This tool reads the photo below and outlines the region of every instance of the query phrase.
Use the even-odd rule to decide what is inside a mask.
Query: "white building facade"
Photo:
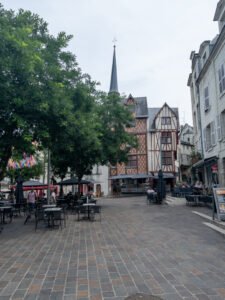
[[[219,27],[219,34],[211,41],[204,41],[201,45],[198,53],[193,51],[190,58],[192,62],[192,71],[189,76],[188,83],[191,93],[194,133],[194,141],[195,151],[201,155],[201,160],[192,166],[197,179],[202,180],[207,187],[211,188],[215,183],[225,187],[225,26],[225,0],[222,0],[218,2],[214,18],[214,21],[218,21]]]
[[[179,169],[179,180],[180,182],[184,182],[191,183],[191,179],[192,175],[191,173],[192,159],[194,148],[194,136],[193,127],[188,124],[184,124],[186,125],[181,126],[180,132],[178,138],[177,156],[177,160]]]

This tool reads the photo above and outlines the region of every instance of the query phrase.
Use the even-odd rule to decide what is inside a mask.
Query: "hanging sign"
[[[211,166],[211,169],[213,173],[217,173],[218,171],[218,166],[219,165],[215,164]]]
[[[214,198],[215,203],[216,207],[217,215],[219,221],[224,220],[225,222],[225,188],[213,188]]]

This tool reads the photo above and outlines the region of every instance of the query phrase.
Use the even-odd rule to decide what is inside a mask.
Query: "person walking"
[[[36,198],[36,194],[34,190],[32,189],[28,194],[27,198],[27,202],[30,210],[33,210],[35,207]]]
[[[56,204],[56,192],[53,190],[51,194],[51,203]]]

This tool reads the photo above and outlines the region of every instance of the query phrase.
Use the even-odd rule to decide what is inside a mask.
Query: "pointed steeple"
[[[116,47],[114,44],[113,59],[112,68],[111,77],[109,93],[118,93],[119,95],[118,86],[117,77],[117,73],[116,56]]]

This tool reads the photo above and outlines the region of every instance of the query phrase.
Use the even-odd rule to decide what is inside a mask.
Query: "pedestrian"
[[[28,194],[27,198],[27,202],[30,210],[33,210],[35,207],[36,198],[36,194],[34,190],[32,189]]]
[[[151,200],[153,200],[153,195],[155,192],[153,188],[152,187],[148,187],[147,192],[147,199],[150,203]]]
[[[56,204],[56,193],[54,189],[51,194],[50,200],[52,201],[50,202]]]

